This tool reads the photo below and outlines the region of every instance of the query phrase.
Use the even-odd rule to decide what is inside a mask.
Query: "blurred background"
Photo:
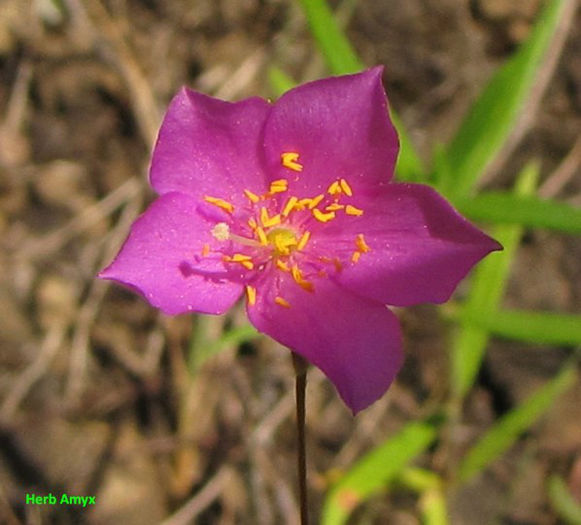
[[[165,106],[182,85],[231,101],[254,95],[276,99],[277,89],[268,81],[274,65],[299,83],[331,74],[317,49],[300,4],[289,0],[0,0],[0,523],[180,524],[184,523],[297,523],[293,374],[288,351],[248,330],[241,305],[225,317],[162,316],[137,295],[94,278],[116,253],[131,223],[154,197],[146,182],[149,156]],[[490,427],[558,374],[576,345],[526,342],[491,336],[482,366],[467,394],[451,409],[454,415],[412,463],[442,480],[449,524],[552,524],[567,521],[546,486],[557,475],[573,500],[581,501],[581,385],[575,377],[544,413],[511,441],[509,449],[464,483],[450,483],[463,455]],[[543,4],[537,0],[346,0],[331,3],[337,21],[366,67],[384,63],[386,90],[421,158],[428,162],[432,149],[452,138],[468,108],[494,72],[527,39]],[[407,358],[404,368],[387,395],[354,419],[318,370],[310,370],[307,397],[308,455],[312,518],[316,524],[329,489],[365,454],[397,433],[404,425],[450,410],[449,348],[454,335],[453,308],[424,305],[396,312],[403,323]],[[521,124],[481,181],[487,189],[510,190],[518,173],[532,158],[539,162],[539,196],[581,206],[581,14],[573,5],[547,60]],[[509,308],[579,314],[581,307],[581,243],[572,234],[524,227],[501,304]],[[404,476],[362,501],[345,499],[352,523],[408,525],[425,522],[425,492]],[[26,493],[97,496],[94,506],[25,505]],[[461,299],[469,288],[465,282],[456,294]]]

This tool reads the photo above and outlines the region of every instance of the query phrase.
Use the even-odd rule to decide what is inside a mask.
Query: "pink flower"
[[[171,315],[187,312],[222,314],[244,294],[249,320],[257,328],[318,366],[334,383],[346,404],[356,413],[384,394],[402,363],[401,336],[397,318],[385,305],[405,306],[425,302],[444,303],[472,266],[490,252],[501,246],[469,223],[429,186],[390,183],[398,150],[397,135],[388,117],[387,100],[381,82],[381,67],[358,74],[321,80],[295,88],[273,104],[256,97],[232,104],[183,88],[172,101],[163,122],[153,156],[149,180],[160,196],[136,222],[118,256],[99,276],[116,281],[141,293],[152,305]]]

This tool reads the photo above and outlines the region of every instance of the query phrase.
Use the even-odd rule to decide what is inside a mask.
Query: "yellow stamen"
[[[244,260],[238,262],[240,263],[240,264],[246,268],[246,269],[251,270],[254,268],[254,265],[252,261]]]
[[[369,252],[370,250],[369,246],[366,243],[363,234],[358,234],[355,240],[355,243],[359,251],[363,253]]]
[[[253,287],[247,284],[245,288],[248,302],[248,304],[251,306],[255,304],[256,302],[256,288]]]
[[[268,240],[266,235],[263,229],[259,226],[257,226],[255,230],[259,240],[260,244],[264,246],[268,245]]]
[[[290,271],[288,265],[284,262],[279,259],[276,259],[275,263],[278,269],[282,270],[283,271],[288,272]]]
[[[250,256],[244,254],[236,253],[235,254],[234,253],[230,259],[230,260],[234,262],[249,261],[252,259]]]
[[[282,217],[287,217],[291,212],[294,208],[298,201],[297,197],[293,196],[291,197],[290,197],[286,203],[282,212]]]
[[[321,194],[311,199],[309,204],[308,205],[309,209],[313,209],[323,200],[324,196],[325,195]]]
[[[316,208],[312,210],[312,212],[313,216],[319,221],[325,223],[335,218],[335,212],[331,212],[325,213],[322,212],[318,209]]]
[[[303,170],[303,165],[298,162],[299,154],[295,152],[286,152],[281,154],[281,161],[283,166],[294,171],[299,172]]]
[[[327,192],[331,195],[336,195],[340,193],[341,193],[341,189],[340,185],[338,181],[336,181],[332,183],[327,190]]]
[[[345,213],[348,215],[356,216],[360,216],[363,214],[363,210],[351,205],[346,205],[345,209]]]
[[[310,205],[312,199],[308,198],[304,198],[300,200],[299,200],[297,204],[297,209],[299,209],[301,210]]]
[[[218,207],[231,214],[234,210],[234,206],[230,203],[222,199],[209,196],[204,196],[205,201]]]
[[[351,197],[353,194],[352,190],[350,186],[345,179],[341,178],[339,182],[341,189],[347,196]]]
[[[287,191],[288,187],[288,181],[285,179],[281,179],[273,181],[270,185],[269,192],[269,193],[273,194]]]
[[[328,211],[336,211],[341,210],[345,208],[345,206],[337,203],[333,203],[325,207],[325,210]]]
[[[306,290],[306,291],[313,292],[314,288],[312,283],[308,281],[304,280],[302,273],[298,267],[298,266],[294,265],[291,269],[291,274],[296,283]]]
[[[201,252],[203,257],[206,257],[210,252],[210,247],[207,243],[203,245],[202,250]]]
[[[279,296],[276,296],[274,300],[276,304],[277,304],[286,308],[290,308],[291,307],[290,303],[283,298]]]
[[[291,269],[291,274],[293,278],[299,285],[301,281],[303,281],[302,273],[298,267],[299,266],[294,265]]]
[[[309,231],[305,231],[301,237],[296,248],[300,251],[304,249],[311,235]]]
[[[361,254],[362,253],[358,251],[354,251],[356,252],[353,252],[351,259],[353,263],[357,263],[359,261]]]
[[[269,217],[267,209],[262,206],[260,214],[260,218],[262,225],[266,228],[279,225],[281,222],[281,218],[280,214],[274,215],[273,217]]]
[[[251,217],[252,218],[249,218],[247,222],[251,229],[255,230],[257,226],[257,223],[255,219]]]
[[[255,203],[259,202],[260,198],[259,196],[250,191],[246,189],[243,190],[243,191],[246,197],[249,199],[251,203]]]

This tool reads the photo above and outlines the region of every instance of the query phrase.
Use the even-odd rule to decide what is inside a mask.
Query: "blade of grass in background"
[[[489,333],[510,339],[539,344],[548,344],[570,346],[581,345],[581,315],[565,314],[560,314],[549,312],[506,310],[501,310],[494,312],[489,312],[484,316],[467,311],[460,314],[460,319],[481,328],[486,329]]]
[[[518,224],[522,226],[544,228],[556,230],[570,234],[581,234],[581,208],[552,200],[544,200],[534,196],[516,196],[510,193],[494,192],[485,192],[473,197],[464,197],[453,199],[453,203],[458,210],[473,220],[496,223],[513,224]]]
[[[229,346],[236,346],[260,336],[255,328],[249,324],[233,328],[223,333],[216,339],[210,339],[208,332],[208,324],[213,318],[203,315],[195,316],[195,321],[190,339],[189,356],[188,369],[193,376],[207,360],[220,352]]]
[[[575,499],[570,492],[565,482],[558,476],[554,475],[550,477],[548,484],[548,493],[551,504],[563,522],[569,525],[581,525],[581,505]]]
[[[544,9],[530,35],[517,52],[495,73],[485,89],[471,108],[447,150],[447,164],[449,168],[449,176],[441,179],[443,191],[449,195],[466,195],[482,175],[486,168],[503,146],[513,129],[519,114],[535,85],[536,77],[553,36],[567,5],[570,0],[550,0]]]
[[[276,66],[270,66],[268,70],[268,79],[272,90],[274,94],[277,98],[287,91],[293,88],[297,84],[294,80],[281,69]]]
[[[434,472],[415,467],[406,467],[398,478],[397,482],[419,494],[419,505],[421,513],[422,525],[448,525],[449,521],[443,480],[439,475]]]
[[[523,228],[515,225],[503,225],[495,228],[491,235],[504,246],[504,252],[492,254],[479,264],[475,271],[470,292],[462,309],[471,317],[484,317],[497,310],[508,279],[511,264],[519,244]],[[488,332],[484,329],[464,321],[455,335],[451,350],[452,354],[451,364],[452,368],[452,391],[457,405],[470,389],[479,371],[488,341]],[[524,168],[517,178],[515,195],[531,195],[535,190],[539,176],[539,166],[535,163],[531,163]]]
[[[331,490],[324,501],[321,524],[326,525],[337,525],[345,523],[351,513],[359,503],[385,488],[386,484],[397,476],[409,461],[421,453],[433,442],[437,434],[436,428],[428,423],[418,422],[413,422],[407,424],[400,432],[367,454],[352,466],[344,476]]]
[[[350,74],[366,69],[366,67],[357,56],[350,43],[336,21],[331,10],[325,0],[299,0],[311,31],[319,49],[332,73],[336,75]],[[395,172],[400,180],[419,181],[425,180],[426,176],[422,163],[401,121],[391,107],[390,114],[393,122],[398,132],[400,143],[400,151]]]
[[[558,375],[537,391],[519,406],[501,418],[476,444],[466,455],[459,468],[459,482],[466,482],[479,473],[515,443],[519,436],[533,425],[539,417],[551,407],[558,396],[574,384],[577,378],[576,367],[577,361],[571,361],[563,367]]]

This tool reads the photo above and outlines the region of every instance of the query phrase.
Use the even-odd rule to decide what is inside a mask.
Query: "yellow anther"
[[[229,256],[225,255],[221,259],[225,262],[229,262],[241,264],[244,267],[249,270],[252,270],[254,267],[251,257],[243,254],[233,254],[233,256]]]
[[[302,273],[298,267],[299,266],[294,265],[291,269],[291,274],[294,280],[299,284],[303,281],[303,278]]]
[[[298,162],[299,154],[295,152],[286,152],[281,154],[281,161],[283,166],[294,171],[299,172],[303,170],[303,165]]]
[[[342,271],[343,267],[342,264],[339,259],[335,257],[332,261],[335,267],[335,270],[338,272]]]
[[[266,235],[263,229],[259,226],[257,226],[255,231],[258,237],[260,244],[264,246],[268,245],[268,240]]]
[[[286,203],[282,212],[282,217],[287,217],[291,212],[294,208],[298,201],[297,197],[293,196],[291,196]]]
[[[308,204],[309,209],[313,209],[323,200],[324,196],[325,195],[321,194],[317,196],[313,198],[312,198]]]
[[[319,221],[325,223],[335,218],[335,212],[330,212],[324,213],[319,210],[319,209],[316,208],[312,210],[312,212],[313,216]]]
[[[268,212],[266,208],[262,207],[260,214],[260,218],[262,225],[266,228],[276,226],[281,223],[281,218],[280,214],[274,215],[273,217],[269,217]]]
[[[286,191],[288,188],[288,180],[284,179],[279,179],[271,182],[269,192],[272,193],[278,193]]]
[[[328,187],[327,192],[331,195],[336,195],[341,193],[341,189],[339,181],[335,181]]]
[[[366,243],[363,234],[358,234],[355,240],[355,243],[359,251],[363,253],[369,252],[370,250],[369,246]]]
[[[274,300],[275,303],[286,308],[290,308],[291,307],[290,303],[283,298],[279,296],[276,296]]]
[[[306,245],[309,240],[311,235],[309,231],[305,231],[301,237],[296,248],[300,251],[304,249]]]
[[[345,208],[345,206],[337,203],[333,203],[325,207],[325,211],[336,211],[341,210]]]
[[[201,252],[202,256],[205,257],[210,253],[210,247],[207,243],[203,245]]]
[[[254,305],[256,302],[256,288],[253,287],[249,285],[246,285],[245,289],[248,302],[250,306]]]
[[[356,216],[360,216],[363,214],[363,210],[351,205],[346,205],[345,209],[345,213],[348,215]]]
[[[309,206],[312,200],[313,199],[307,198],[303,198],[297,202],[296,208],[300,210],[306,209],[304,208],[308,206]]]
[[[296,283],[300,286],[307,291],[312,292],[314,289],[313,285],[311,282],[304,280],[302,273],[298,267],[298,266],[294,265],[291,269],[291,274]]]
[[[353,263],[357,263],[359,261],[361,254],[362,253],[358,251],[354,251],[356,252],[353,252],[351,259]]]
[[[288,272],[290,271],[288,265],[284,262],[279,259],[276,259],[275,263],[278,269],[282,270],[283,271]]]
[[[204,196],[205,201],[218,207],[231,214],[234,210],[234,206],[230,203],[222,199],[209,196]]]
[[[353,194],[352,190],[350,186],[345,179],[341,178],[339,182],[341,189],[347,196],[351,197]]]
[[[250,191],[246,189],[243,190],[243,191],[245,195],[251,203],[255,203],[259,202],[260,198],[259,196]]]
[[[255,219],[251,217],[252,218],[249,218],[247,222],[251,229],[255,230],[257,226],[257,223]]]
[[[252,258],[249,256],[244,254],[236,253],[230,257],[230,260],[233,262],[250,261]]]

